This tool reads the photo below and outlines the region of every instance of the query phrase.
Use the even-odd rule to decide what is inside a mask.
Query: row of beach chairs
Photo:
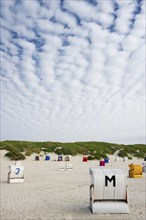
[[[62,160],[66,161],[70,161],[70,156],[65,156],[64,159],[62,155],[59,155],[57,161],[64,161]],[[40,156],[38,155],[35,156],[35,161],[39,161],[40,160]],[[49,161],[51,159],[49,155],[46,155],[45,158],[46,161]]]
[[[109,163],[110,159],[111,158],[104,158],[104,159],[100,161],[100,166],[104,166],[104,164]],[[128,161],[128,157],[121,158],[119,157],[115,157],[114,160],[116,162],[121,161],[121,160],[125,162]],[[88,162],[88,156],[83,156],[82,162],[83,161],[84,162]]]
[[[71,156],[65,156],[59,155],[57,159],[57,161],[70,161]],[[103,166],[107,163],[109,163],[110,159],[111,158],[104,158],[104,159],[100,161],[100,166]],[[122,158],[118,157],[115,157],[114,160],[116,162],[123,160],[124,161],[128,161],[128,158],[126,157]],[[84,162],[88,162],[88,156],[83,156],[82,161]],[[47,161],[51,160],[50,155],[46,155],[45,158],[46,162]],[[40,155],[36,155],[35,157],[35,161],[39,161],[40,159]]]
[[[24,182],[24,167],[22,166],[20,161],[18,161],[14,164],[16,165],[10,165],[9,167],[8,178],[8,182],[11,183],[20,182]],[[129,164],[129,177],[132,178],[141,178],[143,174],[141,173],[146,173],[146,162],[145,162],[141,164],[143,165],[137,164],[132,164],[134,163]],[[73,168],[73,164],[70,162],[64,162],[62,161],[59,165],[58,170],[72,170]]]

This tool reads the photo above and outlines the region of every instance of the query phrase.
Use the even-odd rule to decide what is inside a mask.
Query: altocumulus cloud
[[[22,0],[24,1],[17,0],[9,1],[1,0],[1,129],[1,140],[9,139],[43,141],[47,140],[56,141],[106,141],[122,143],[144,143],[145,139],[145,56],[144,50],[145,40],[145,0],[124,1],[120,0],[106,0],[102,1],[94,0]]]

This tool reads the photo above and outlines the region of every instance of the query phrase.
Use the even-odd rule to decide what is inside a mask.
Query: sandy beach
[[[54,154],[50,154],[51,160],[46,162],[42,156],[38,162],[34,160],[35,155],[34,154],[27,158],[26,160],[22,161],[25,171],[24,183],[11,184],[7,183],[8,166],[14,164],[14,161],[10,161],[4,157],[5,151],[0,151],[1,175],[0,179],[1,181],[0,185],[1,195],[0,197],[1,201],[1,220],[96,220],[137,220],[144,220],[146,212],[145,210],[146,204],[145,195],[146,197],[146,174],[143,174],[143,178],[127,178],[128,183],[129,203],[129,214],[92,214],[89,207],[89,191],[90,181],[89,168],[94,167],[99,167],[99,161],[89,161],[86,163],[82,163],[82,156],[76,156],[71,158],[71,162],[73,165],[73,170],[63,171],[58,171],[59,163],[62,162],[54,161],[58,156]],[[128,177],[128,171],[129,169],[128,164],[132,162],[139,164],[143,163],[142,159],[135,159],[124,162],[122,160],[114,163],[114,158],[111,157],[110,163],[106,164],[106,168],[119,168],[125,170]]]

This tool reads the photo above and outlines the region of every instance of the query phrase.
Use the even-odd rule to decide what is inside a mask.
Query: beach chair
[[[59,164],[58,170],[62,171],[60,170],[66,170],[66,163],[62,161],[61,162],[57,164]]]
[[[63,156],[61,155],[58,156],[58,161],[63,161]]]
[[[107,163],[109,163],[109,158],[104,158],[104,162]]]
[[[94,168],[90,168],[89,170],[91,179],[90,192],[90,204],[91,212],[94,213],[129,213],[128,199],[127,182],[126,174],[123,170],[119,169],[114,169]]]
[[[101,160],[99,163],[99,166],[105,166],[105,161]]]
[[[141,178],[143,176],[142,173],[142,165],[136,164],[132,164],[134,163],[130,164],[129,165],[129,169],[130,167],[129,173],[129,177],[132,178]]]
[[[119,162],[120,161],[120,157],[115,157],[115,162]]]
[[[69,162],[66,162],[66,170],[72,170],[73,168],[73,164]]]
[[[8,183],[20,183],[24,182],[24,167],[20,165],[9,165],[8,181]]]
[[[50,160],[50,156],[48,155],[46,155],[45,160],[48,161]]]
[[[142,163],[142,172],[145,173],[146,173],[146,162]]]
[[[59,170],[64,170],[65,171],[74,169],[73,168],[73,164],[69,162],[63,162],[59,163],[58,171]]]
[[[128,161],[128,157],[124,157],[123,160],[124,162]]]
[[[69,156],[65,156],[65,161],[70,161],[70,160]]]
[[[38,155],[35,156],[35,161],[39,161],[40,159]]]
[[[83,160],[81,161],[86,162],[88,161],[88,157],[87,156],[83,156]]]

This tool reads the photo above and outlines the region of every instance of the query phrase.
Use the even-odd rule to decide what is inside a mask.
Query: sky
[[[53,141],[69,142],[82,141],[98,141],[128,144],[145,143],[145,91],[146,93],[145,77],[145,0],[22,0],[1,0],[1,46],[0,50],[1,66],[0,76],[1,84],[1,140]]]

